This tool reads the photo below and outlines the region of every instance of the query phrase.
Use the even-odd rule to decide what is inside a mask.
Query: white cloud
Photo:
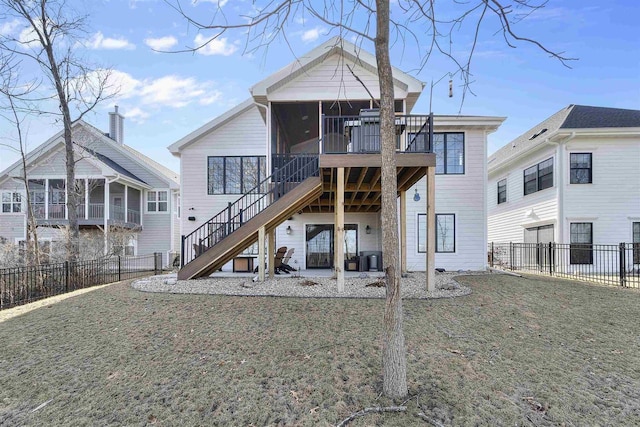
[[[323,27],[316,27],[314,28],[303,32],[301,38],[303,42],[308,43],[316,41],[319,37],[325,30]]]
[[[154,50],[161,51],[170,49],[178,43],[178,40],[173,36],[164,36],[166,37],[154,38],[147,38],[143,41],[147,46]]]
[[[219,8],[221,8],[225,6],[228,2],[228,0],[193,0],[192,3],[194,6],[198,4],[199,3],[210,3],[217,4]]]
[[[110,77],[110,82],[113,87],[118,88],[116,99],[125,99],[148,109],[158,109],[163,107],[180,108],[185,107],[193,103],[197,103],[201,105],[209,105],[222,98],[222,93],[215,88],[213,81],[199,81],[192,77],[182,77],[174,75],[170,75],[149,79],[139,80],[124,72],[115,70]]]
[[[142,123],[146,121],[150,116],[151,115],[147,112],[138,107],[133,107],[135,108],[129,109],[124,114],[125,118],[132,120],[134,122],[138,123]]]
[[[203,46],[196,51],[203,55],[218,55],[229,56],[236,52],[238,48],[237,45],[230,43],[227,38],[219,38],[209,41],[209,39],[200,34],[197,34],[194,40],[196,47]]]
[[[20,26],[20,22],[17,18],[13,20],[8,22],[3,23],[0,27],[0,35],[6,36],[14,34],[15,30]]]
[[[305,18],[301,16],[300,17],[296,17],[294,18],[294,22],[300,25],[304,25],[306,22],[306,18]]]
[[[124,38],[116,38],[104,37],[103,32],[98,32],[85,42],[85,46],[91,49],[105,49],[109,50],[126,49],[128,50],[135,49],[135,45],[131,43]]]

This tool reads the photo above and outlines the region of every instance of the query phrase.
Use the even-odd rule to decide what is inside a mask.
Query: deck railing
[[[293,189],[306,178],[313,176],[318,176],[319,172],[318,156],[311,154],[295,155],[290,161],[274,169],[273,174],[262,181],[216,215],[211,218],[191,233],[182,236],[181,251],[181,268],[211,247],[220,242],[281,197]]]
[[[323,116],[323,123],[321,147],[321,153],[326,154],[361,153],[380,153],[380,116],[370,112],[355,116]],[[397,152],[432,152],[431,139],[432,141],[433,115],[395,115],[396,147]]]

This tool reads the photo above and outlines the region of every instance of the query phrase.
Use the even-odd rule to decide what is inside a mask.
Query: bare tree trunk
[[[380,125],[382,165],[381,169],[382,199],[381,215],[382,219],[382,244],[385,249],[384,260],[386,287],[386,296],[383,332],[383,393],[390,398],[401,398],[407,395],[406,366],[406,353],[403,329],[403,316],[400,281],[399,258],[399,244],[398,233],[396,157],[394,117],[394,90],[389,51],[389,0],[376,0],[377,14],[377,29],[375,47],[380,89]]]

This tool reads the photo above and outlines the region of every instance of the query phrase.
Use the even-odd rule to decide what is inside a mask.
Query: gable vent
[[[538,132],[533,134],[529,139],[530,140],[532,140],[536,138],[541,135],[547,131],[547,128],[543,128]]]

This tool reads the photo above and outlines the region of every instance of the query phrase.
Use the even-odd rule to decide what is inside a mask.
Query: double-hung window
[[[157,190],[155,191],[147,191],[147,212],[168,212],[168,190]]]
[[[436,174],[465,174],[465,163],[464,159],[465,155],[464,133],[434,133],[433,151],[436,155]]]
[[[22,213],[22,194],[18,192],[7,191],[3,191],[1,196],[2,204],[2,213]]]
[[[499,181],[498,180],[497,187],[497,204],[505,203],[507,200],[507,180],[506,178]]]
[[[455,252],[455,214],[436,214],[436,228],[435,233],[436,247],[435,252],[440,253],[451,253]],[[426,239],[427,235],[426,228],[426,214],[418,214],[418,252],[422,253],[426,252]]]
[[[549,188],[553,186],[553,157],[530,167],[524,170],[524,195],[526,195]]]
[[[570,264],[593,264],[593,228],[592,223],[570,223]]]
[[[208,178],[207,192],[209,195],[222,194],[243,194],[248,192],[257,187],[260,182],[266,178],[266,156],[208,156],[208,167],[207,180]]]
[[[587,184],[592,183],[592,153],[570,153],[570,184]]]

